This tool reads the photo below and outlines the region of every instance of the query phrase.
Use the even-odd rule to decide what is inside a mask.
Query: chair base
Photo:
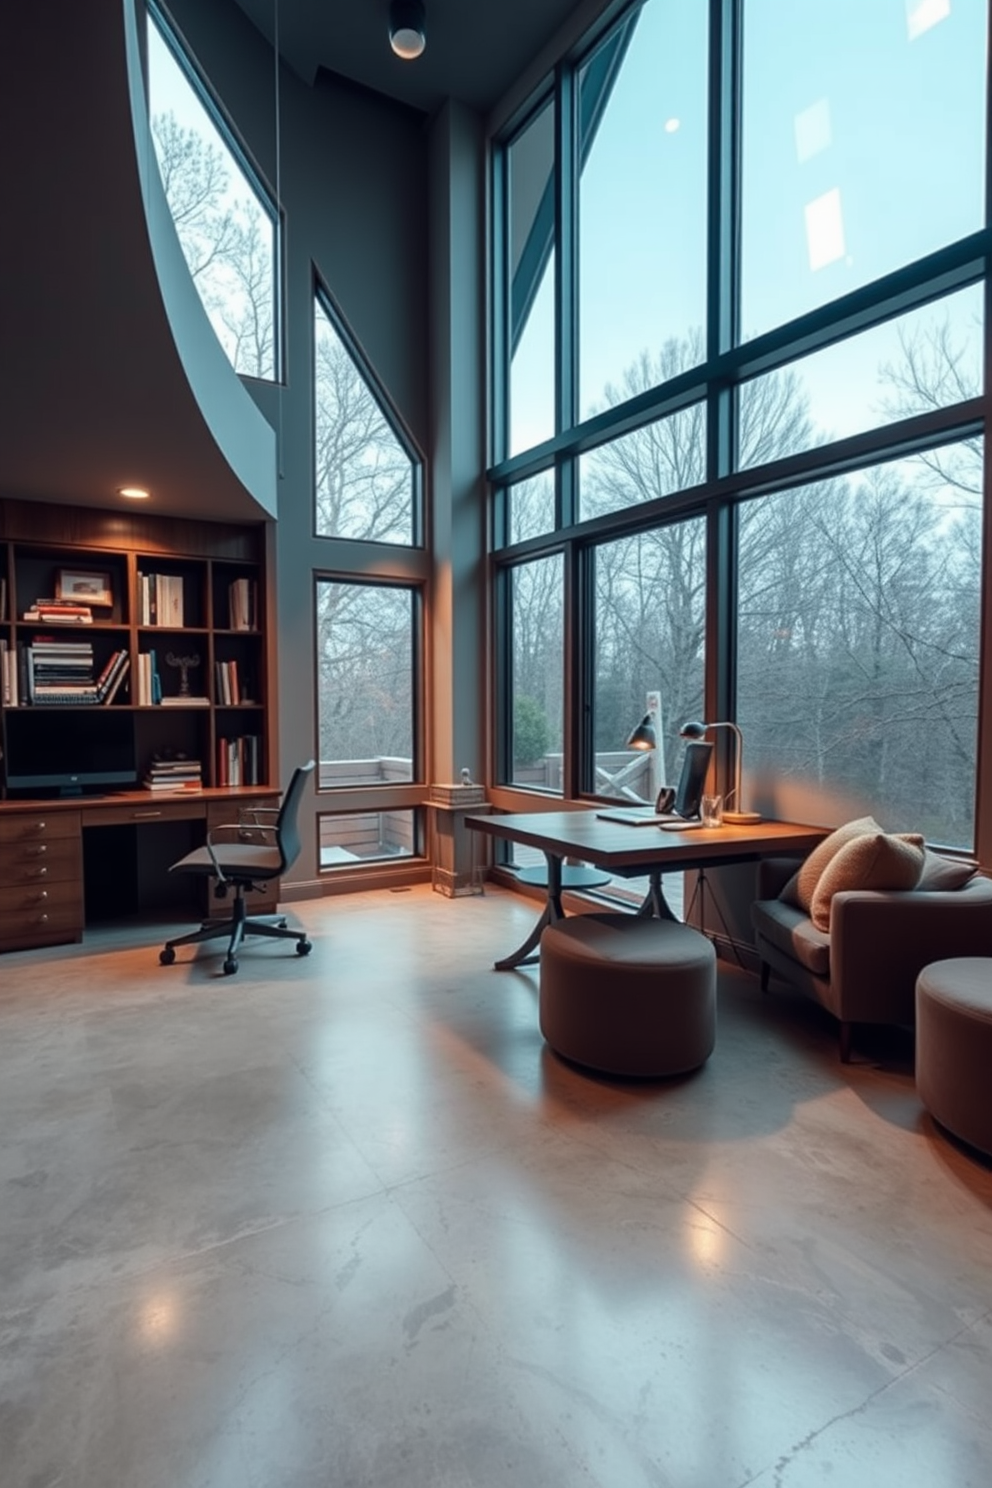
[[[249,935],[296,941],[296,954],[304,956],[310,953],[312,945],[305,932],[288,929],[285,915],[248,916],[243,892],[237,892],[230,916],[207,918],[199,929],[169,940],[159,954],[160,965],[171,965],[176,960],[176,947],[201,943],[227,936],[229,941],[223,968],[225,975],[231,975],[238,970],[237,953],[245,937]]]

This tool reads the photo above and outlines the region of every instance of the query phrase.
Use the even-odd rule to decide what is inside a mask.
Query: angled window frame
[[[312,302],[310,359],[311,375],[311,508],[313,536],[318,540],[367,545],[379,550],[390,547],[406,551],[424,550],[426,545],[425,493],[426,489],[426,458],[396,405],[383,384],[316,265],[312,265]],[[317,423],[317,351],[315,325],[318,311],[323,313],[347,353],[386,425],[410,464],[410,537],[406,542],[391,538],[355,537],[321,531],[318,526]]]
[[[271,227],[273,239],[272,288],[272,370],[269,376],[243,372],[232,366],[237,375],[243,379],[268,385],[284,385],[286,364],[285,337],[286,311],[285,214],[276,189],[272,187],[177,23],[160,0],[144,0],[147,22],[154,24],[164,45],[221,138]],[[148,59],[145,52],[145,89],[151,128],[151,101],[148,83]]]

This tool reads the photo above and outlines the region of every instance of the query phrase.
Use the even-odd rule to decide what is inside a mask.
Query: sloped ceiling
[[[242,521],[270,516],[275,481],[274,436],[258,435],[259,412],[227,366],[227,397],[244,400],[245,426],[253,425],[260,469],[235,473],[191,388],[166,311],[149,237],[132,120],[123,5],[20,6],[14,28],[0,50],[0,94],[5,144],[0,174],[5,224],[0,239],[0,340],[3,368],[0,401],[0,496],[120,508],[119,486],[137,483],[153,490],[155,511]]]

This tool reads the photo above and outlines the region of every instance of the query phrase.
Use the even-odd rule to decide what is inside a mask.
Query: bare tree
[[[187,264],[212,324],[236,371],[248,376],[271,377],[274,371],[274,233],[271,222],[244,180],[234,177],[224,150],[195,129],[182,127],[171,111],[152,116],[151,128],[164,190]]]

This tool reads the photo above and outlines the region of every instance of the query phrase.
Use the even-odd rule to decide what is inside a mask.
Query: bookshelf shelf
[[[0,740],[10,711],[30,707],[54,715],[109,712],[131,718],[139,779],[144,778],[153,757],[200,759],[204,787],[266,784],[271,774],[274,723],[268,709],[267,653],[263,628],[265,612],[264,528],[249,524],[235,525],[112,512],[0,499]],[[70,690],[95,687],[118,652],[127,657],[112,697],[94,700],[39,701],[38,673]],[[59,619],[56,606],[85,608],[86,593],[95,595],[88,622]],[[8,788],[5,773],[0,775],[0,800],[17,798]],[[180,701],[184,675],[192,699]]]

